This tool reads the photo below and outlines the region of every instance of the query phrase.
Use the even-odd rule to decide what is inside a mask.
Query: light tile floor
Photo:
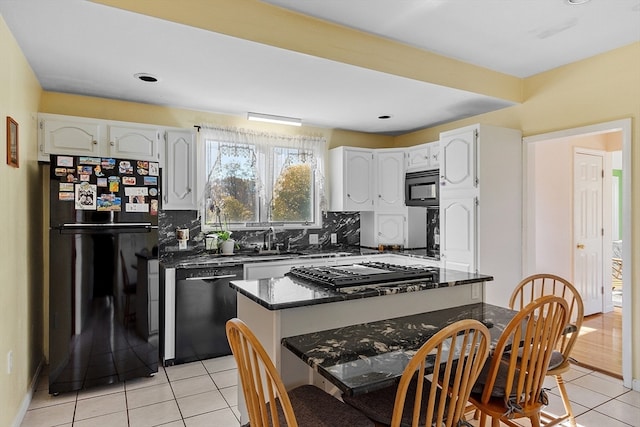
[[[112,386],[53,396],[48,394],[48,377],[43,374],[21,427],[50,427],[54,426],[75,427],[133,427],[152,426],[181,427],[239,427],[239,414],[237,408],[237,371],[233,357],[220,358],[163,368],[154,377],[134,380]],[[624,388],[620,380],[580,367],[575,366],[564,376],[577,418],[578,425],[584,427],[613,427],[640,426],[640,393]],[[563,408],[553,378],[548,378],[546,385],[550,390],[550,404],[546,411],[559,413]],[[524,426],[529,426],[528,421],[518,421]]]

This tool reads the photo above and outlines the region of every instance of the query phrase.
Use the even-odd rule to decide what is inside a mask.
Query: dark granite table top
[[[439,269],[439,273],[433,282],[423,281],[407,284],[381,284],[360,286],[356,288],[337,290],[328,286],[316,285],[301,279],[289,276],[274,278],[251,280],[234,280],[229,284],[233,289],[262,306],[270,310],[276,310],[372,297],[419,291],[489,281],[493,280],[492,276],[447,269]]]
[[[488,326],[492,339],[492,345],[496,343],[505,327],[517,312],[505,308],[484,303],[477,303],[414,315],[355,325],[301,335],[283,338],[281,344],[334,384],[347,395],[355,395],[365,393],[392,385],[398,380],[412,355],[432,336],[444,327],[459,320],[466,319],[475,319]]]

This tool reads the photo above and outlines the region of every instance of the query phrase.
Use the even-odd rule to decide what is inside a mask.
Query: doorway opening
[[[624,258],[630,255],[630,224],[631,126],[631,119],[599,124],[524,138],[524,236],[523,275],[544,272],[557,274],[573,282],[577,279],[574,264],[577,257],[576,248],[581,243],[576,241],[574,234],[576,209],[574,199],[574,155],[578,150],[602,153],[604,174],[602,221],[603,235],[601,257],[599,261],[598,289],[602,289],[604,297],[598,310],[602,313],[614,312],[614,302],[612,266],[616,244],[620,248],[618,252],[623,268],[621,291],[622,331],[621,347],[623,384],[631,388],[631,308],[625,295],[629,295],[631,266],[624,264]],[[619,177],[614,179],[614,169],[621,171]],[[621,185],[621,190],[616,190],[615,181]]]

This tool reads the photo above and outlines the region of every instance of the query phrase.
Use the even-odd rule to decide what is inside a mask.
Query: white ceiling
[[[398,134],[514,105],[510,101],[441,86],[315,57],[81,0],[0,0],[0,13],[13,34],[45,90],[101,97],[242,116],[249,111],[302,118],[306,125],[379,133]],[[584,5],[570,6],[563,0],[323,0],[268,0],[273,4],[517,77],[525,77],[604,52],[640,40],[640,0],[594,0]],[[142,83],[132,76],[140,71],[159,76],[159,83]],[[392,115],[389,120],[378,120],[379,115]]]

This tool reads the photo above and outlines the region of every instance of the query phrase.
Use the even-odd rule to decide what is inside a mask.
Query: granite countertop
[[[407,284],[379,284],[362,286],[347,289],[337,290],[328,286],[316,285],[304,280],[289,276],[254,280],[234,280],[229,285],[238,292],[264,307],[270,310],[276,310],[349,300],[411,292],[462,285],[493,280],[492,276],[445,269],[440,268],[437,276],[433,282],[427,281],[420,281]]]
[[[251,250],[246,250],[235,253],[231,255],[225,255],[200,250],[200,251],[173,252],[170,257],[162,257],[161,262],[165,268],[194,268],[211,267],[242,263],[251,263],[275,261],[304,258],[344,258],[352,256],[387,254],[395,254],[432,260],[432,258],[426,257],[426,250],[413,250],[409,249],[401,251],[381,251],[360,247],[341,248],[295,251],[270,254],[259,254]]]
[[[242,263],[251,263],[275,261],[302,258],[326,258],[345,257],[361,255],[360,249],[350,251],[337,250],[317,251],[293,252],[285,252],[269,254],[261,254],[251,251],[238,252],[230,255],[225,255],[201,251],[182,254],[178,259],[163,259],[162,263],[165,268],[196,268],[220,266]]]
[[[423,343],[445,326],[463,319],[475,319],[488,326],[494,346],[508,323],[517,312],[505,308],[484,303],[477,303],[414,315],[355,325],[301,335],[282,338],[282,344],[338,387],[345,393],[352,395],[373,391],[393,384],[402,373],[408,361]]]

